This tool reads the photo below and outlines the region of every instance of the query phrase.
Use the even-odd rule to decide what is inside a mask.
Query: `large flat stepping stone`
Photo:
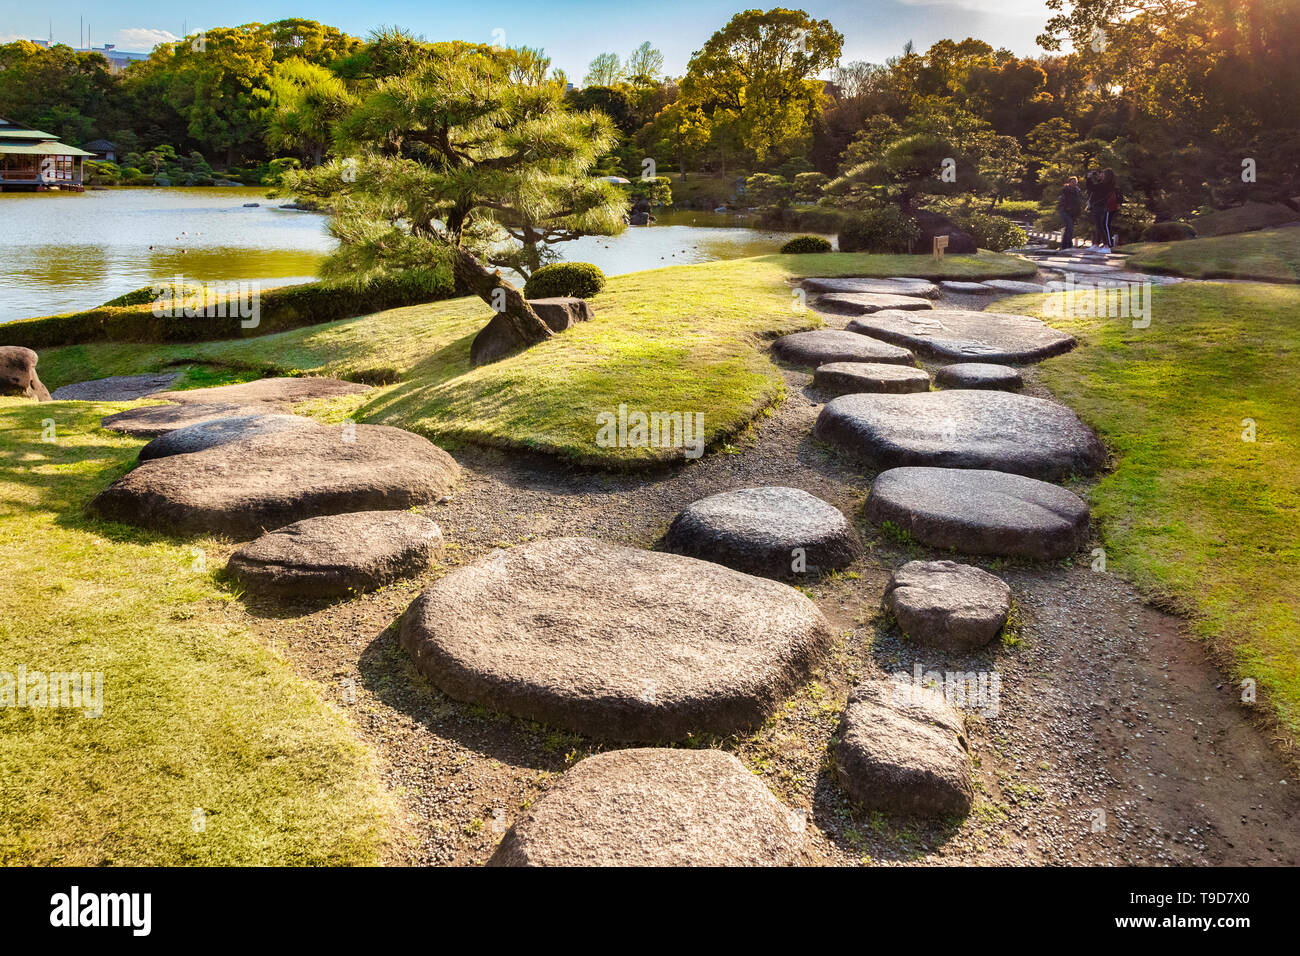
[[[890,294],[929,298],[936,298],[940,293],[939,287],[929,280],[905,278],[865,278],[838,277],[834,278],[809,278],[802,281],[801,286],[810,293]]]
[[[55,390],[52,397],[56,400],[103,401],[132,401],[168,387],[180,376],[180,372],[166,372],[124,376],[115,376],[66,385]]]
[[[187,454],[230,443],[244,438],[294,429],[317,427],[317,423],[306,417],[289,414],[254,414],[209,419],[167,432],[154,438],[139,451],[138,458],[141,462],[178,454]]]
[[[1118,265],[1099,262],[1088,262],[1069,259],[1055,260],[1047,267],[1060,271],[1072,272],[1089,275],[1102,275],[1115,272],[1119,269]]]
[[[980,282],[956,280],[943,280],[940,284],[945,291],[967,294],[992,294],[997,291],[987,284]]]
[[[394,427],[372,425],[338,426],[314,425],[244,438],[198,452],[170,456],[144,462],[96,496],[87,507],[91,515],[176,535],[221,534],[244,540],[308,517],[371,510],[401,510],[433,502],[448,491],[460,472],[452,457],[424,438]]]
[[[325,377],[276,377],[235,384],[196,389],[155,392],[149,397],[176,403],[206,403],[297,402],[366,392],[371,390],[371,386]]]
[[[782,336],[772,343],[772,352],[780,358],[791,363],[813,368],[832,362],[855,361],[915,365],[915,358],[907,349],[845,330],[814,330]]]
[[[855,530],[837,508],[800,489],[768,486],[720,493],[692,503],[675,518],[665,535],[665,545],[671,551],[722,564],[744,572],[782,579],[846,566],[862,553],[862,544]]]
[[[646,741],[681,740],[694,733],[729,734],[761,723],[802,681],[833,640],[830,626],[809,598],[787,585],[686,556],[622,547],[586,538],[564,538],[529,543],[493,554],[441,577],[411,605],[401,623],[401,640],[424,675],[452,698],[601,738]]]
[[[879,293],[829,293],[819,296],[816,302],[816,310],[846,315],[864,315],[887,309],[910,310],[930,310],[934,308],[933,304],[929,299],[913,296]]]
[[[1011,590],[1001,579],[979,568],[946,560],[934,561],[911,561],[894,572],[884,595],[884,605],[894,616],[902,633],[921,643],[954,651],[966,651],[982,647],[995,638],[1006,624],[1011,608]]]
[[[255,404],[242,404],[222,402],[189,405],[167,404],[141,406],[113,414],[101,419],[101,428],[134,436],[152,438],[195,424],[221,418],[258,416],[278,412],[288,412],[288,406],[269,403]]]
[[[957,363],[938,368],[934,375],[934,382],[943,388],[954,389],[980,389],[1010,391],[1019,391],[1024,384],[1021,372],[1014,367],[992,363]]]
[[[910,467],[887,470],[876,478],[864,512],[878,526],[887,522],[921,544],[968,553],[1053,560],[1070,556],[1082,547],[1088,536],[1088,507],[1071,491],[1045,482],[997,471]]]
[[[803,836],[795,818],[735,756],[716,749],[622,749],[585,758],[576,765],[509,829],[488,864],[494,866],[791,866],[802,862]]]
[[[264,535],[238,549],[229,560],[227,570],[251,590],[268,595],[302,597],[334,597],[373,590],[397,579],[423,572],[443,550],[443,539],[438,525],[428,518],[408,511],[369,511],[325,516],[299,521]]]
[[[869,392],[884,393],[904,393],[928,391],[930,387],[930,377],[924,370],[911,366],[869,362],[832,362],[818,367],[813,374],[812,386],[838,395]]]
[[[896,310],[885,310],[852,320],[846,329],[914,350],[922,354],[949,361],[968,361],[973,360],[1019,364],[1034,362],[1072,350],[1076,343],[1074,337],[1052,328],[1036,318],[1006,313],[959,310],[933,310],[925,313]]]
[[[998,291],[1015,294],[1023,294],[1044,293],[1048,290],[1045,285],[1033,282],[1003,279],[984,280],[983,285]]]
[[[1106,452],[1094,433],[1067,407],[1049,400],[996,391],[976,390],[947,390],[912,394],[856,394],[837,397],[822,408],[813,433],[876,469],[911,465],[996,470],[1050,480],[1093,473],[1106,465]]]
[[[939,691],[894,680],[870,680],[858,686],[852,693],[838,731],[835,747],[836,768],[843,786],[852,799],[867,809],[918,816],[963,816],[970,811],[974,798],[969,749],[961,717]]]

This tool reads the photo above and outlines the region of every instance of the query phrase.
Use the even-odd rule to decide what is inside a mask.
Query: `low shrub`
[[[841,227],[838,238],[838,247],[841,252],[897,253],[908,253],[920,236],[920,231],[915,221],[908,217],[896,206],[887,206],[862,212],[848,218]]]
[[[983,213],[973,213],[963,219],[958,221],[959,225],[971,235],[978,247],[1000,252],[1006,249],[1022,246],[1027,242],[1028,236],[1023,228],[1005,217]]]
[[[524,288],[524,296],[528,299],[566,297],[591,298],[603,289],[606,279],[602,271],[594,264],[579,262],[562,262],[544,266],[536,271],[527,281]]]
[[[1141,237],[1143,241],[1152,242],[1166,242],[1188,240],[1196,237],[1196,231],[1189,224],[1179,221],[1165,221],[1154,223],[1143,231]]]
[[[782,245],[779,251],[783,254],[802,254],[831,252],[832,244],[824,238],[819,236],[803,235],[791,239]]]
[[[343,280],[272,288],[258,295],[258,325],[246,329],[236,307],[202,310],[234,312],[226,315],[154,315],[153,288],[138,290],[118,298],[132,304],[106,305],[83,312],[20,320],[0,325],[0,345],[20,345],[36,349],[92,342],[124,342],[147,343],[187,342],[254,337],[454,296],[454,281],[448,268],[440,266],[430,269],[412,269],[378,274],[356,283]],[[144,302],[139,301],[141,292],[146,294]]]

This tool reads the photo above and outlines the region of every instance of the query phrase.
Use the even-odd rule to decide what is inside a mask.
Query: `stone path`
[[[66,385],[56,389],[52,395],[55,400],[103,401],[132,401],[169,387],[180,376],[181,372],[160,372],[136,375],[116,376]]]
[[[817,367],[813,375],[813,386],[834,395],[870,392],[887,393],[927,392],[930,388],[930,377],[924,370],[911,366],[869,362],[830,362]]]
[[[422,593],[403,617],[400,638],[420,669],[439,689],[456,699],[609,740],[674,741],[695,734],[730,734],[761,723],[804,679],[833,639],[826,621],[807,598],[789,586],[688,557],[617,546],[587,538],[557,538],[498,551],[445,575]]]
[[[998,636],[1008,619],[1011,607],[1011,590],[1001,579],[979,568],[946,560],[934,561],[910,561],[894,572],[884,595],[884,606],[894,617],[903,634],[924,644],[951,650],[964,651],[982,647]]]
[[[1090,475],[1106,464],[1106,451],[1093,433],[1068,407],[1048,400],[997,391],[975,390],[945,390],[911,394],[856,394],[840,396],[827,404],[819,416],[813,434],[873,467],[883,469],[909,465],[954,468],[992,469],[1037,478],[1060,479],[1070,475]]]
[[[283,431],[317,427],[313,420],[292,414],[258,413],[210,418],[165,432],[154,438],[139,451],[137,458],[142,462],[173,455],[193,453],[259,435],[271,434]]]
[[[815,368],[827,363],[852,361],[914,365],[916,360],[909,350],[848,331],[821,329],[782,336],[774,341],[772,347],[773,354],[784,360],[801,366]]]
[[[732,755],[713,750],[659,749],[626,749],[589,757],[564,774],[563,779],[509,829],[490,862],[498,866],[765,866],[797,864],[803,862],[803,819],[787,810],[749,770]]]
[[[885,310],[855,319],[847,325],[847,330],[913,350],[923,355],[947,361],[979,361],[1013,364],[1036,362],[1071,350],[1077,342],[1074,338],[1032,317],[1007,313],[938,309],[924,313]]]
[[[372,590],[398,579],[420,573],[442,554],[444,544],[439,526],[429,518],[407,511],[364,511],[304,519],[272,531],[241,547],[231,557],[226,568],[242,584],[261,595],[307,597],[336,597]]]
[[[147,397],[182,404],[205,403],[244,403],[263,402],[290,403],[369,392],[371,386],[325,377],[293,377],[265,378],[248,382],[205,388],[155,392]]]
[[[248,539],[307,517],[367,510],[403,509],[434,502],[451,488],[459,472],[452,457],[420,436],[387,426],[359,425],[347,427],[315,425],[256,435],[188,454],[173,455],[144,462],[92,499],[87,510],[99,517],[177,535],[224,534]],[[161,406],[180,408],[211,407],[199,406]]]
[[[918,311],[930,310],[935,307],[930,299],[916,296],[880,293],[827,293],[819,296],[816,301],[816,308],[820,311],[830,312],[843,315],[862,315],[888,309]]]
[[[868,519],[880,526],[887,522],[920,544],[968,553],[1051,560],[1077,553],[1087,538],[1089,525],[1088,508],[1080,498],[1064,488],[1027,477],[990,470],[916,467],[893,468],[880,474],[873,484],[865,512]]]
[[[802,288],[811,293],[831,293],[899,295],[928,298],[938,297],[940,293],[939,287],[929,280],[905,278],[847,278],[811,278],[803,280],[801,284]]]
[[[955,389],[987,389],[1009,391],[1018,391],[1023,388],[1024,383],[1022,373],[1014,367],[991,363],[970,362],[952,364],[941,367],[934,372],[934,383],[942,388]]]
[[[857,533],[837,508],[799,489],[767,486],[721,493],[692,503],[675,518],[665,537],[665,546],[670,551],[718,563],[737,570],[775,578],[802,578],[846,566],[862,553],[862,544]]]
[[[288,405],[272,403],[242,404],[215,402],[189,405],[166,404],[139,406],[107,416],[101,420],[101,426],[106,429],[138,437],[154,438],[185,427],[218,419],[240,418],[247,419],[275,413],[289,413]]]

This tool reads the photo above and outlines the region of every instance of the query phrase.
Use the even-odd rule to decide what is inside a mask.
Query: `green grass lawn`
[[[1233,278],[1280,282],[1300,282],[1300,227],[1282,227],[1252,232],[1164,243],[1144,243],[1123,247],[1121,251],[1132,254],[1128,265],[1148,271],[1208,279]]]
[[[0,672],[103,672],[102,716],[64,708],[0,706],[0,861],[1,865],[362,864],[378,862],[389,833],[390,809],[369,754],[341,715],[228,615],[231,594],[216,584],[204,557],[212,542],[180,542],[82,518],[84,502],[127,468],[142,442],[99,430],[99,418],[124,406],[0,399],[0,571]],[[52,419],[54,442],[42,441]]]
[[[1300,413],[1300,288],[1285,285],[1212,283],[1156,288],[1150,328],[1134,329],[1127,318],[1047,318],[1080,338],[1080,348],[1040,365],[1041,380],[1096,428],[1119,458],[1116,470],[1102,479],[1091,494],[1092,513],[1102,529],[1109,565],[1134,579],[1142,588],[1190,615],[1198,632],[1216,649],[1237,681],[1253,677],[1293,739],[1300,735]],[[1041,297],[1023,297],[997,307],[1034,311]],[[1255,441],[1242,440],[1250,419],[1255,425]]]
[[[357,409],[357,420],[400,426],[445,442],[467,440],[498,447],[536,449],[582,463],[627,467],[681,459],[681,449],[596,446],[596,416],[625,403],[631,411],[701,413],[709,447],[715,447],[740,431],[782,395],[783,380],[767,354],[766,343],[775,336],[820,324],[813,312],[797,309],[789,279],[809,275],[909,276],[967,278],[1033,274],[1034,265],[1013,257],[984,253],[933,261],[930,257],[852,254],[778,255],[676,267],[610,278],[606,290],[593,300],[596,318],[534,348],[494,365],[472,370],[468,360],[470,341],[491,314],[481,300],[468,298],[438,302],[246,340],[172,345],[93,344],[42,351],[40,373],[49,385],[191,363],[211,382],[211,365],[225,366],[230,373],[324,374],[371,382],[397,382]]]

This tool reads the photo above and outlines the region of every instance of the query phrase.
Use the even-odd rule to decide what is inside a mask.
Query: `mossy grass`
[[[1204,279],[1230,278],[1288,283],[1300,282],[1300,226],[1290,226],[1257,231],[1163,243],[1145,243],[1123,247],[1120,251],[1131,254],[1127,264],[1131,267],[1152,272]]]

